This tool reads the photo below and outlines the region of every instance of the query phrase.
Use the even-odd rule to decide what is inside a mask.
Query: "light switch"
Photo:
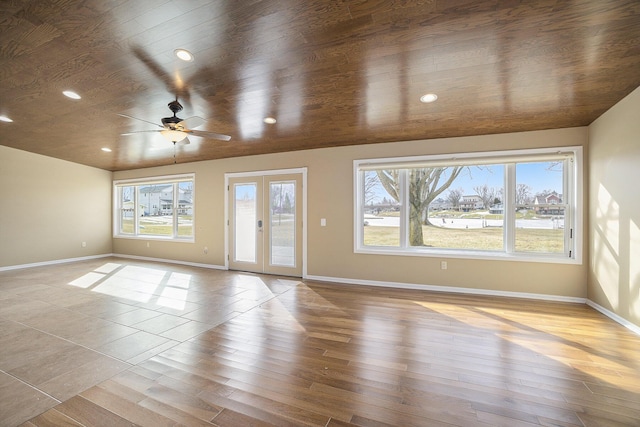
[[[321,218],[320,223],[320,224],[322,227],[326,226],[326,218]]]

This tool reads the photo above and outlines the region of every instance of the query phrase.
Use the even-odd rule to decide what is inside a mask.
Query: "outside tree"
[[[532,189],[529,185],[525,184],[517,184],[516,188],[515,201],[516,205],[523,205],[531,203],[531,193]]]
[[[459,189],[449,189],[449,190],[446,196],[446,200],[449,202],[454,209],[458,210],[460,205],[460,201],[464,192],[465,191],[461,188],[457,188]]]
[[[429,224],[428,215],[428,206],[433,200],[450,187],[464,166],[450,167],[419,168],[408,170],[409,178],[409,240],[410,246],[423,246],[424,242],[422,224]],[[391,197],[400,203],[400,183],[398,170],[377,170],[377,175],[380,182]],[[450,172],[447,178],[446,172]]]
[[[366,171],[364,175],[364,205],[372,204],[376,197],[375,188],[379,182],[378,175],[373,171]]]
[[[477,195],[481,198],[484,208],[485,209],[489,209],[492,203],[496,198],[497,194],[497,190],[493,187],[489,187],[485,184],[486,185],[472,187]]]
[[[285,197],[283,209],[283,213],[285,213],[289,214],[293,213],[293,205],[291,201],[291,199],[288,192],[285,195]]]

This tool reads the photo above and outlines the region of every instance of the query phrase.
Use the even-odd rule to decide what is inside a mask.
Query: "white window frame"
[[[195,173],[185,174],[153,177],[132,179],[119,180],[113,181],[113,237],[115,238],[170,241],[195,243],[195,196],[196,192]],[[172,235],[162,235],[140,234],[139,225],[139,219],[142,213],[138,199],[139,195],[139,188],[152,185],[173,185],[173,199],[172,203],[173,207],[172,212],[173,220]],[[179,199],[180,193],[178,184],[191,181],[193,185],[192,194],[192,232],[191,236],[181,237],[178,233],[178,219],[180,206]],[[128,233],[121,233],[121,204],[122,200],[119,189],[123,187],[131,187],[136,187],[133,193],[134,219],[134,232],[130,234]],[[163,205],[161,201],[159,205],[161,210]]]
[[[582,264],[583,232],[583,150],[580,146],[548,148],[422,156],[354,160],[354,253],[412,256],[524,261],[567,264]],[[480,164],[505,164],[504,236],[505,246],[504,251],[491,251],[414,247],[407,244],[409,210],[407,202],[402,201],[400,215],[400,243],[398,247],[365,246],[363,242],[364,234],[364,222],[363,189],[364,171],[383,168],[390,169],[407,169],[415,167],[469,165]],[[567,204],[569,212],[565,214],[565,253],[560,254],[546,253],[516,252],[513,244],[515,237],[515,163],[541,161],[562,157],[572,158],[564,169],[563,186],[563,202]],[[401,186],[401,192],[407,201],[409,191]]]

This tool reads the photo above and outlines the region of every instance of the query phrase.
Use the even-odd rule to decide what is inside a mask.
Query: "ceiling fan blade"
[[[133,135],[141,133],[147,133],[154,132],[152,133],[161,132],[161,130],[144,130],[140,131],[133,131],[119,134],[123,136]]]
[[[170,70],[163,68],[161,64],[156,60],[140,46],[134,46],[132,49],[133,54],[144,64],[151,73],[163,83],[169,92],[182,99],[185,103],[190,104],[190,97],[189,90],[181,79],[171,79],[172,74]]]
[[[231,136],[206,131],[190,130],[186,130],[184,131],[195,136],[199,136],[200,137],[220,140],[225,141],[229,141],[231,138]]]
[[[131,116],[124,114],[118,113],[118,115],[127,118],[142,121],[159,127],[164,128],[164,126],[159,124],[142,119]]]
[[[196,128],[206,123],[206,120],[202,118],[197,116],[193,116],[186,119],[181,122],[186,129],[191,129]]]

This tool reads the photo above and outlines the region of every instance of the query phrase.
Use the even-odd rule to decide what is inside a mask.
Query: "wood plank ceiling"
[[[242,0],[199,1],[119,0],[5,0],[0,3],[0,114],[13,119],[12,123],[0,122],[0,144],[113,171],[173,164],[174,146],[157,132],[122,136],[125,132],[158,129],[151,124],[118,116],[122,113],[156,123],[171,114],[166,104],[178,97],[184,108],[179,117],[201,116],[208,121],[198,129],[231,135],[229,142],[192,137],[189,145],[177,144],[177,162],[185,162],[323,147],[533,130],[587,125],[640,85],[640,2],[636,0],[370,0]],[[190,50],[196,59],[184,63],[173,54],[178,48]],[[430,105],[419,102],[420,95],[435,92],[439,99]],[[75,101],[61,95],[63,90],[75,90],[83,98]],[[276,117],[277,124],[264,124],[264,117]]]

